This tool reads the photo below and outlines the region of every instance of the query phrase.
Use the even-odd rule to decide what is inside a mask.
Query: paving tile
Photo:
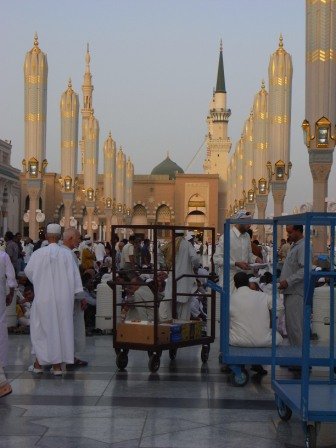
[[[130,414],[133,417],[144,417],[144,410],[139,408],[131,408],[111,406],[59,406],[28,405],[25,406],[24,415],[26,417],[38,417],[42,418],[49,417],[86,417],[103,418],[128,417]]]
[[[0,436],[0,448],[31,448],[36,447],[36,444],[40,438],[40,436],[29,436],[25,435],[27,436]]]
[[[170,433],[183,430],[198,428],[207,425],[199,423],[196,423],[186,419],[174,417],[167,418],[163,418],[159,412],[156,416],[152,414],[147,417],[145,425],[142,436],[144,437],[149,436]]]
[[[76,396],[100,396],[110,382],[106,380],[86,380],[82,381],[78,380],[67,380],[66,378],[58,377],[52,377],[49,373],[51,379],[36,378],[26,379],[16,379],[11,383],[13,390],[13,395],[32,395],[36,396],[41,395],[53,395]]]
[[[15,436],[28,435],[26,436],[33,435],[41,435],[45,432],[46,428],[42,424],[38,423],[33,423],[28,419],[24,417],[15,417],[9,416],[3,417],[3,415],[1,419],[0,432],[0,436]]]
[[[63,418],[65,417],[53,418],[31,419],[31,421],[49,428],[44,436],[56,436],[61,435],[65,437],[76,437],[89,438],[100,442],[111,443],[140,438],[143,428],[145,420],[145,415],[142,417],[134,417],[130,416],[126,417],[104,418],[85,417]]]
[[[38,448],[110,448],[112,444],[97,441],[92,439],[87,438],[73,437],[65,437],[61,436],[53,437],[46,436],[41,439],[37,445]]]

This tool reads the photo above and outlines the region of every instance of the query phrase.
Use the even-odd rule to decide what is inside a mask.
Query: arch
[[[156,224],[161,225],[170,225],[172,216],[171,215],[171,210],[167,205],[163,204],[157,208],[156,213]],[[160,229],[159,231],[158,229],[158,237],[160,238],[164,238],[168,236],[169,236],[170,232],[169,231],[164,229]]]
[[[206,207],[206,203],[204,198],[198,193],[196,193],[189,198],[188,205],[189,208],[197,209],[200,208],[204,208]]]
[[[133,208],[132,224],[137,225],[147,225],[147,211],[145,207],[140,203],[141,204],[136,204]]]
[[[194,210],[189,213],[186,218],[186,225],[192,227],[205,226],[206,224],[206,216],[203,211],[198,210]]]

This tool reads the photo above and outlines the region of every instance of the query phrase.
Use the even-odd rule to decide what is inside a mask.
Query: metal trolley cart
[[[304,224],[305,236],[304,297],[303,310],[304,314],[303,329],[303,344],[299,351],[299,357],[292,358],[292,365],[301,365],[301,379],[292,380],[276,379],[276,362],[278,349],[275,345],[275,330],[273,324],[272,365],[272,387],[274,391],[278,412],[281,419],[285,421],[289,420],[293,412],[300,416],[305,433],[305,448],[316,448],[317,432],[321,422],[327,422],[336,421],[336,400],[335,357],[335,295],[334,291],[336,274],[334,266],[335,246],[335,235],[336,213],[308,213],[300,215],[296,215],[274,218],[274,241],[277,237],[277,225],[292,224]],[[330,283],[330,337],[328,346],[314,346],[314,342],[310,342],[310,319],[313,306],[313,296],[316,280],[320,277],[328,278]],[[330,230],[330,253],[331,267],[329,271],[312,271],[310,266],[311,248],[311,236],[316,232],[322,231]],[[321,379],[309,374],[311,366],[324,366],[328,371],[328,377]]]
[[[246,364],[271,364],[271,347],[267,348],[253,348],[237,347],[229,345],[230,309],[230,229],[233,224],[241,224],[242,220],[232,219],[227,219],[224,224],[224,242],[223,281],[223,288],[216,284],[210,280],[208,284],[212,289],[219,293],[220,297],[220,347],[219,362],[226,365],[231,369],[230,378],[232,385],[239,387],[245,386],[249,380],[249,375],[247,370],[243,366]],[[273,226],[273,221],[268,219],[254,219],[244,219],[244,224],[268,226]],[[274,273],[276,269],[277,258],[275,250],[275,255],[273,258]],[[285,363],[284,358],[280,363]],[[282,355],[287,356],[284,352]]]
[[[154,282],[154,300],[152,304],[154,311],[154,320],[143,325],[121,322],[117,322],[118,309],[124,305],[117,302],[117,290],[116,286],[117,272],[113,267],[113,281],[111,285],[113,292],[113,344],[116,354],[116,363],[119,369],[123,370],[127,367],[129,350],[138,350],[147,351],[149,358],[148,367],[151,372],[155,372],[159,369],[161,355],[164,350],[168,350],[170,359],[174,361],[178,348],[201,345],[201,358],[203,363],[207,362],[211,344],[215,338],[215,295],[213,291],[205,295],[210,298],[211,305],[211,328],[210,335],[202,334],[201,322],[193,321],[180,323],[173,321],[173,323],[159,323],[159,307],[160,301],[158,293],[158,287],[157,276],[160,271],[158,244],[159,240],[158,235],[162,233],[168,234],[172,242],[172,265],[171,270],[173,291],[172,296],[172,313],[173,319],[177,318],[176,305],[177,296],[194,296],[190,292],[177,293],[177,282],[186,276],[205,278],[209,276],[189,275],[183,275],[177,278],[175,271],[175,230],[191,231],[190,227],[163,226],[157,225],[122,225],[122,229],[128,232],[132,231],[136,235],[146,233],[153,242],[153,268],[144,271],[136,270],[149,274],[153,274]],[[207,232],[211,237],[212,247],[215,247],[215,229],[211,227],[196,227],[191,230],[202,233]],[[112,241],[114,241],[121,226],[112,226]],[[115,253],[113,253],[113,266],[115,266]],[[137,302],[131,302],[135,306],[142,306]],[[132,333],[130,337],[129,331]]]

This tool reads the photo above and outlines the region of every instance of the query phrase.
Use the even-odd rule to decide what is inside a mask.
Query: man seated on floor
[[[259,291],[254,290],[249,287],[249,276],[244,272],[237,272],[233,278],[236,289],[232,294],[230,300],[230,345],[244,347],[270,347],[272,344],[272,330],[270,327],[270,311],[272,308],[272,296]],[[260,365],[252,365],[251,369],[259,374],[264,375],[268,372]],[[277,331],[276,336],[276,341],[277,345],[281,343],[283,338]]]
[[[260,291],[256,291],[249,288],[249,276],[244,272],[238,272],[234,277],[234,281],[236,289],[232,294],[230,300],[230,345],[245,347],[270,347],[272,344],[272,331],[270,327],[270,314],[269,312],[272,308],[272,297]],[[281,343],[282,339],[281,335],[277,331],[276,338],[277,345]]]

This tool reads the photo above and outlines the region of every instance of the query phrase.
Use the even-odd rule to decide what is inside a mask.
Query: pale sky
[[[103,145],[110,129],[117,143],[133,161],[136,174],[147,174],[170,153],[171,158],[185,170],[204,140],[209,103],[216,80],[220,39],[223,39],[223,51],[228,107],[233,111],[228,126],[233,148],[240,135],[254,99],[264,77],[268,88],[267,70],[270,55],[277,49],[279,34],[283,34],[285,48],[293,57],[293,82],[291,147],[292,175],[289,181],[285,206],[286,212],[292,212],[293,206],[312,201],[312,183],[306,148],[303,144],[301,125],[304,115],[305,51],[305,0],[160,0],[28,0],[2,0],[2,35],[0,50],[2,64],[0,88],[1,104],[0,138],[13,141],[12,164],[20,169],[24,152],[23,89],[23,63],[26,52],[32,48],[34,32],[38,32],[40,47],[47,54],[49,67],[48,86],[47,147],[48,171],[60,171],[60,128],[59,107],[60,95],[66,89],[68,80],[71,75],[74,90],[81,95],[85,61],[86,42],[90,43],[92,80],[94,85],[93,106],[100,125],[100,171],[102,171]],[[204,146],[187,172],[200,174],[205,154]],[[335,190],[335,169],[330,175],[329,196],[333,198]]]

